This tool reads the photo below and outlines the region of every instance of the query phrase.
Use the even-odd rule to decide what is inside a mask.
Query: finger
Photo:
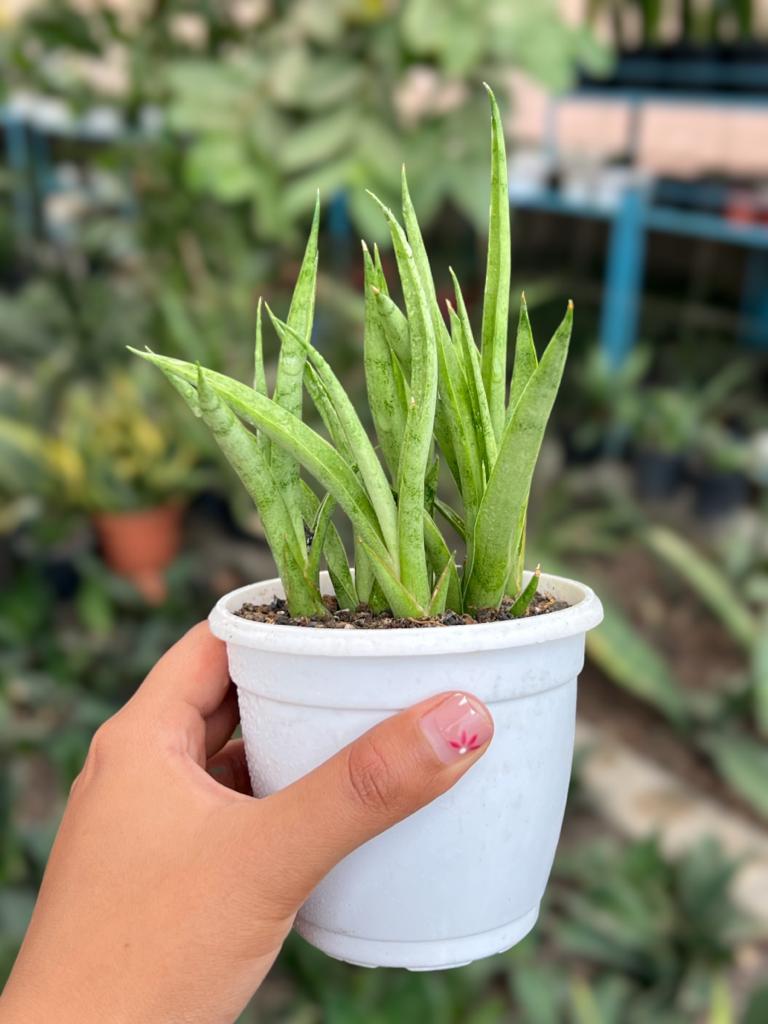
[[[205,756],[209,758],[222,748],[231,737],[239,721],[239,710],[236,687],[231,682],[229,688],[222,702],[205,721]]]
[[[225,787],[248,795],[252,794],[243,741],[237,738],[229,742],[211,758],[207,761],[206,770],[216,782]]]
[[[149,700],[165,704],[171,702],[188,704],[206,718],[216,710],[227,695],[230,684],[225,644],[211,635],[207,622],[201,622],[188,631],[175,645],[168,650],[149,673],[136,695],[143,701]]]
[[[387,719],[306,776],[261,804],[260,827],[269,829],[270,843],[282,861],[276,896],[297,907],[320,880],[341,859],[357,847],[425,805],[450,788],[485,751],[493,735],[492,717],[486,707],[476,698],[461,692],[440,695]]]

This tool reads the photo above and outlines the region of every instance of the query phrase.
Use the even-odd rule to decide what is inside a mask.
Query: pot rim
[[[579,581],[551,574],[541,573],[541,587],[558,598],[569,601],[570,607],[543,615],[500,622],[428,628],[396,628],[388,630],[328,629],[260,623],[238,617],[234,611],[247,601],[266,603],[275,594],[282,597],[284,592],[279,578],[252,583],[229,592],[216,603],[208,618],[212,633],[221,640],[251,649],[286,654],[337,657],[385,657],[453,654],[513,648],[546,643],[582,634],[598,625],[603,619],[602,603],[592,589]],[[322,593],[333,593],[332,584],[326,571],[320,577]],[[525,572],[524,578],[529,580],[531,573]]]

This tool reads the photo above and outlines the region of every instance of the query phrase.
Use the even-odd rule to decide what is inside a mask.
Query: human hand
[[[126,706],[98,730],[72,791],[49,861],[29,930],[0,1004],[0,1023],[13,1024],[55,1021],[59,1024],[229,1024],[237,1018],[273,963],[302,903],[317,883],[343,856],[448,790],[486,750],[494,729],[489,712],[476,698],[444,693],[387,719],[305,777],[276,794],[259,800],[252,798],[242,741],[230,739],[238,720],[236,695],[228,675],[225,647],[202,623],[195,627],[161,659]],[[481,745],[469,751],[450,740],[470,723]]]

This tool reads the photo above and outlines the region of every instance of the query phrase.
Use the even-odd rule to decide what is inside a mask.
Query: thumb
[[[313,888],[338,861],[364,843],[435,799],[451,787],[486,750],[494,732],[490,711],[477,698],[465,693],[442,694],[421,703],[380,723],[306,776],[262,802],[262,813],[267,812],[269,832],[281,868],[272,893],[293,910],[302,904]]]

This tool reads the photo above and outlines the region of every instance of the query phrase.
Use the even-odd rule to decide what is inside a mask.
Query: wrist
[[[104,1024],[104,1020],[108,1019],[115,1024],[121,1024],[117,1017],[110,1014],[107,1018],[95,1011],[92,1001],[75,999],[63,988],[50,992],[41,985],[21,983],[12,973],[0,998],[0,1024],[29,1024],[33,1021],[56,1021],[56,1024]]]

